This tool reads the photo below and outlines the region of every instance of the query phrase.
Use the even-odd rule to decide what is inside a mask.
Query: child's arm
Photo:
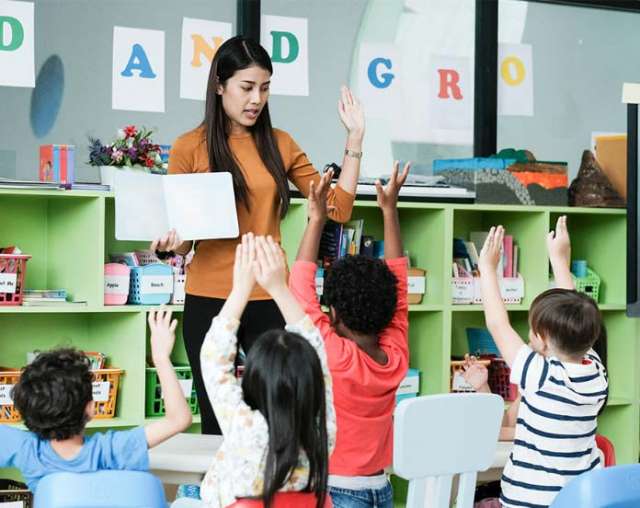
[[[398,175],[399,167],[399,162],[395,161],[389,182],[383,187],[380,181],[376,181],[377,202],[383,214],[384,230],[384,255],[386,260],[399,258],[403,256],[403,252],[397,206],[398,194],[408,175],[410,167],[410,163],[405,164],[402,174]]]
[[[336,419],[333,401],[332,381],[328,365],[327,356],[322,336],[311,320],[305,313],[287,285],[286,276],[286,262],[281,247],[270,237],[257,237],[256,242],[256,260],[254,267],[257,282],[273,297],[287,324],[287,330],[298,333],[306,339],[316,351],[320,360],[325,384],[326,416],[326,422],[330,453],[335,446],[336,426]]]
[[[501,441],[513,441],[515,438],[515,430],[518,411],[520,400],[520,396],[518,396],[511,404],[503,416],[502,425],[500,430],[499,439]]]
[[[255,284],[255,278],[252,267],[255,257],[255,244],[253,233],[243,235],[241,243],[237,245],[233,274],[233,286],[231,292],[219,314],[213,320],[210,328],[205,337],[200,353],[201,368],[206,389],[223,434],[228,435],[235,415],[241,410],[246,410],[245,419],[251,419],[251,410],[244,402],[241,387],[235,375],[234,363],[237,352],[237,332],[242,314]]]
[[[145,427],[145,433],[148,447],[152,448],[189,427],[192,421],[192,416],[169,356],[174,346],[177,320],[171,320],[172,312],[161,310],[149,312],[148,322],[151,332],[151,346],[153,363],[157,370],[157,374],[159,379],[166,410],[165,416],[159,420],[150,424]]]
[[[482,296],[486,325],[504,359],[508,365],[512,365],[520,348],[524,345],[523,340],[511,326],[505,305],[501,297],[497,274],[497,268],[501,255],[504,233],[503,226],[492,227],[481,251],[479,263],[480,267]]]
[[[547,245],[549,257],[557,287],[560,288],[574,290],[575,286],[570,270],[571,249],[570,240],[566,223],[566,216],[562,216],[558,218],[555,231],[549,233],[547,239]]]

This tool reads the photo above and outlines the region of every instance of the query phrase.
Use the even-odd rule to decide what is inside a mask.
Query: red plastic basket
[[[22,305],[23,297],[24,280],[26,272],[26,261],[32,257],[30,255],[0,254],[0,305]],[[5,288],[10,290],[2,292]]]
[[[515,401],[518,392],[517,385],[510,383],[510,369],[506,363],[502,358],[491,358],[491,363],[489,367],[489,377],[488,382],[492,392],[501,396],[507,401]]]

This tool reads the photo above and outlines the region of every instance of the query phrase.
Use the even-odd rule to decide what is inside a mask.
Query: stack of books
[[[38,290],[28,289],[24,291],[22,306],[57,306],[80,305],[86,305],[86,302],[71,302],[67,301],[67,291],[64,289],[52,289]]]
[[[356,255],[360,254],[371,257],[383,257],[384,251],[384,241],[375,241],[372,236],[363,235],[364,223],[364,219],[356,219],[343,224],[339,224],[329,220],[325,226],[321,239],[319,254],[320,266],[328,269],[335,260],[348,255]]]

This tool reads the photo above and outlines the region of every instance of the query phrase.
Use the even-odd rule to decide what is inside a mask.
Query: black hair
[[[265,508],[271,508],[273,496],[285,483],[298,465],[300,452],[304,450],[309,461],[309,480],[305,491],[316,493],[317,507],[322,508],[325,502],[328,474],[328,441],[326,423],[325,383],[319,358],[314,348],[298,334],[281,330],[272,330],[262,334],[251,348],[247,357],[242,382],[242,388],[245,402],[253,409],[259,411],[267,421],[269,429],[269,444],[267,454],[262,498]]]
[[[217,92],[218,85],[222,85],[238,71],[255,65],[273,74],[273,69],[270,57],[264,48],[252,39],[242,36],[235,36],[224,42],[217,50],[212,62],[209,75],[206,95],[205,116],[202,124],[205,130],[210,171],[229,171],[232,176],[236,198],[241,203],[249,210],[249,190],[244,176],[229,146],[227,137],[230,131],[229,120],[224,110],[221,97]],[[255,123],[250,130],[255,141],[258,152],[267,169],[274,179],[280,199],[280,213],[282,218],[286,215],[290,201],[290,194],[286,172],[274,135],[267,102],[263,108]]]
[[[34,361],[23,369],[19,380],[13,389],[12,396],[15,405],[24,420],[26,427],[43,439],[49,440],[53,439],[58,440],[68,439],[82,433],[88,420],[86,413],[86,406],[92,399],[92,388],[93,376],[90,370],[90,360],[81,352],[67,347],[39,353]]]
[[[531,306],[529,316],[530,325],[533,332],[552,341],[565,354],[577,356],[584,355],[598,340],[606,337],[601,314],[595,301],[587,295],[573,290],[556,288],[545,291],[536,297]]]
[[[334,263],[328,273],[324,283],[324,302],[335,309],[337,319],[354,332],[370,335],[379,333],[388,326],[395,312],[397,304],[397,279],[384,261],[359,255],[342,257]]]

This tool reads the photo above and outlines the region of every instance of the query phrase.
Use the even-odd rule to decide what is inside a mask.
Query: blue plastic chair
[[[583,474],[570,481],[559,493],[550,508],[635,508],[640,506],[640,464],[631,465],[615,466],[591,471]]]
[[[91,473],[54,473],[43,478],[38,484],[34,498],[34,508],[168,508],[162,485],[159,479],[149,473],[133,471],[110,471],[105,470]]]

